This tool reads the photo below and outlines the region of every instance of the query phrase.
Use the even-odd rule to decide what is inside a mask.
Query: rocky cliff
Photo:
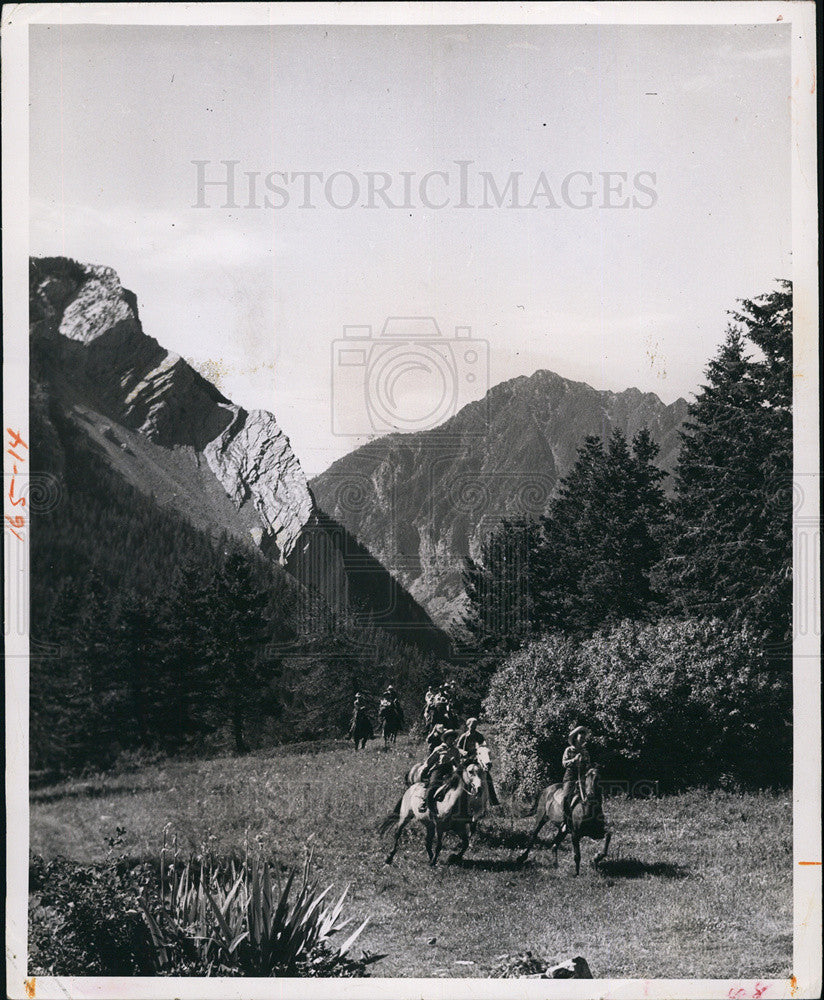
[[[559,478],[569,470],[586,435],[608,436],[616,426],[630,437],[645,425],[660,446],[659,465],[669,472],[675,465],[679,443],[678,430],[687,414],[687,403],[682,398],[667,406],[656,395],[631,389],[618,393],[598,390],[544,370],[494,386],[483,400],[468,405],[440,427],[428,432],[388,435],[344,456],[309,484],[320,508],[347,527],[374,556],[387,567],[442,627],[454,622],[463,608],[461,570],[464,556],[478,557],[482,540],[501,519],[543,514]]]
[[[143,332],[134,295],[123,288],[113,269],[48,259],[32,261],[30,309],[36,372],[50,383],[67,406],[93,426],[99,423],[96,414],[140,435],[143,457],[162,466],[170,464],[158,455],[147,455],[146,442],[173,453],[181,473],[186,465],[197,469],[198,493],[210,471],[216,482],[207,484],[205,492],[215,495],[217,483],[234,509],[229,529],[248,538],[283,561],[291,554],[314,509],[305,476],[274,416],[264,411],[247,411],[226,399],[182,359]],[[185,486],[191,467],[166,498],[185,513],[190,501]],[[138,487],[156,486],[156,476],[142,476],[137,468],[131,478]],[[136,438],[116,443],[134,451]],[[225,504],[220,504],[219,521],[225,517]]]
[[[248,411],[232,403],[188,364],[143,331],[134,294],[123,288],[113,269],[82,264],[63,258],[32,259],[30,269],[30,345],[33,441],[44,468],[62,469],[70,460],[48,414],[55,408],[111,470],[161,507],[170,508],[216,539],[227,534],[256,547],[286,568],[308,590],[320,594],[332,610],[366,624],[382,627],[420,646],[446,654],[449,642],[402,586],[342,526],[317,509],[300,464],[272,413],[258,410]]]

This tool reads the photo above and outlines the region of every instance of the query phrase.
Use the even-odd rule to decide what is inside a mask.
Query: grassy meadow
[[[575,879],[570,845],[562,845],[556,870],[549,851],[537,849],[521,869],[514,861],[533,825],[521,806],[509,806],[483,821],[462,865],[448,865],[449,839],[437,868],[428,867],[420,827],[408,832],[392,867],[384,864],[385,849],[376,827],[400,796],[404,771],[422,755],[422,745],[403,736],[387,753],[374,741],[358,754],[345,742],[291,746],[270,753],[196,761],[180,760],[34,789],[31,798],[31,850],[47,859],[60,854],[77,861],[103,860],[111,849],[107,838],[121,837],[115,851],[139,858],[157,858],[167,827],[183,853],[208,847],[214,854],[240,854],[247,845],[285,864],[301,861],[310,847],[320,884],[350,885],[348,913],[359,919],[372,915],[358,947],[388,956],[371,969],[373,976],[486,976],[504,955],[526,951],[553,960],[583,954],[596,978],[790,977],[792,954],[792,841],[790,792],[738,793],[700,790],[649,800],[610,797],[604,807],[614,833],[609,859],[598,872],[588,865],[598,846],[584,840],[581,876]]]

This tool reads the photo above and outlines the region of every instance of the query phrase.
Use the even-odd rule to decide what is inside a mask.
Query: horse
[[[447,784],[447,789],[440,800],[435,802],[435,817],[426,807],[426,785],[418,780],[406,790],[393,811],[386,816],[378,828],[382,836],[395,824],[394,844],[385,859],[385,864],[391,864],[396,853],[403,830],[412,819],[416,819],[425,826],[425,844],[430,864],[435,867],[441,849],[444,832],[451,831],[458,833],[460,840],[460,847],[452,859],[457,861],[461,860],[469,844],[469,832],[486,813],[488,805],[488,794],[483,768],[473,760],[460,771],[457,782],[454,775]]]
[[[356,751],[361,748],[365,748],[367,740],[374,738],[374,732],[371,724],[364,710],[359,710],[356,714],[349,731],[347,737],[353,739],[354,743],[354,747]]]
[[[382,702],[379,712],[379,719],[384,740],[384,749],[387,749],[390,741],[393,745],[396,741],[397,735],[401,730],[404,722],[402,710],[399,705],[395,704]]]
[[[416,763],[406,773],[404,780],[407,787],[414,785],[422,780],[422,775],[425,765],[424,763]]]
[[[602,795],[598,782],[600,769],[593,767],[587,771],[583,787],[571,802],[571,830],[568,825],[563,809],[563,786],[560,782],[548,786],[538,795],[534,812],[538,813],[539,819],[525,850],[517,859],[519,864],[524,862],[537,839],[539,832],[547,821],[554,823],[557,829],[550,846],[554,851],[554,863],[557,868],[557,848],[569,832],[573,845],[576,877],[580,872],[580,841],[582,837],[604,841],[603,850],[597,854],[592,863],[595,867],[606,858],[612,833],[605,820],[602,804]]]

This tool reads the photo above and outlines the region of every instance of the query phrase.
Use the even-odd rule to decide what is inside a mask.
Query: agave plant
[[[258,976],[312,974],[312,966],[322,965],[324,975],[351,974],[384,956],[364,956],[356,961],[346,955],[368,923],[367,917],[336,950],[330,947],[330,938],[352,924],[352,920],[341,917],[348,886],[335,904],[327,901],[332,885],[321,891],[311,876],[311,854],[304,863],[299,886],[295,889],[297,869],[292,869],[282,885],[277,868],[273,879],[270,865],[258,857],[241,862],[218,863],[206,856],[179,862],[176,851],[173,863],[166,868],[165,843],[161,858],[161,906],[158,912],[144,895],[138,901],[152,940],[159,972],[182,965],[210,973],[216,970]]]

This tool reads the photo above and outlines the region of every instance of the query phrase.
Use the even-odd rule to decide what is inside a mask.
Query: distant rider
[[[571,804],[580,782],[582,786],[584,777],[590,766],[590,758],[587,746],[590,735],[589,729],[582,724],[572,729],[569,735],[569,744],[563,753],[562,764],[564,769],[563,784],[563,796],[562,800],[564,817],[569,822],[571,818]]]
[[[398,726],[402,729],[404,722],[404,717],[402,708],[396,690],[391,683],[384,692],[380,702],[379,711],[379,718],[383,721],[386,717],[390,708],[395,714]]]
[[[353,738],[358,726],[358,722],[360,718],[366,711],[366,702],[364,697],[361,692],[357,692],[354,699],[353,714],[352,719],[348,733],[346,738]]]

